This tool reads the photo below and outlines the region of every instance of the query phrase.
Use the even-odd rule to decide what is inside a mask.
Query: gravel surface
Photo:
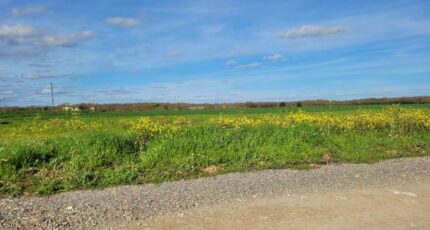
[[[317,169],[307,171],[287,170],[271,170],[243,173],[234,173],[213,177],[167,183],[156,185],[124,186],[99,190],[89,190],[68,192],[47,197],[36,197],[4,198],[0,199],[0,229],[88,229],[101,228],[119,223],[135,222],[147,218],[167,213],[175,212],[199,206],[215,205],[238,200],[250,200],[260,197],[275,197],[287,194],[302,194],[308,192],[323,192],[338,191],[344,189],[355,189],[395,185],[430,184],[430,157],[387,160],[376,164],[347,164],[322,166]]]
[[[391,230],[430,229],[430,184],[379,187],[375,188],[345,189],[327,192],[307,193],[299,195],[289,195],[270,198],[260,198],[253,200],[236,201],[223,204],[200,207],[167,214],[135,222],[118,224],[106,228],[129,230],[153,229],[162,230],[199,230],[203,229],[210,230],[230,229],[239,230],[265,230],[304,229],[320,230],[353,229],[359,230],[364,229]]]

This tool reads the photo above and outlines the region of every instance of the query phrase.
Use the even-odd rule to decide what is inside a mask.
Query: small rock
[[[332,153],[328,152],[326,153],[324,153],[321,158],[322,160],[323,161],[327,164],[331,161],[332,157]]]
[[[409,192],[405,192],[401,191],[393,190],[393,193],[397,195],[404,195],[413,197],[417,197],[417,194],[416,194]]]
[[[312,163],[307,165],[312,169],[319,168],[320,166],[316,164]]]
[[[68,210],[72,210],[73,208],[73,206],[69,206],[65,209]]]
[[[219,166],[211,165],[201,170],[204,172],[210,174],[214,174],[218,172],[221,168]]]
[[[23,220],[22,223],[23,224],[27,226],[32,226],[39,225],[41,221],[39,218],[29,218],[31,219]]]

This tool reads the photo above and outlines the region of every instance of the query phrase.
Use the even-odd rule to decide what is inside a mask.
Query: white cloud
[[[260,67],[262,64],[259,62],[253,62],[253,63],[238,65],[235,66],[238,68],[253,68]]]
[[[259,62],[255,62],[244,64],[239,64],[237,61],[233,60],[228,60],[225,64],[226,66],[230,66],[238,68],[254,68],[258,67],[262,65],[263,64]]]
[[[239,64],[234,60],[228,60],[226,63],[227,66],[233,66]]]
[[[127,27],[132,27],[136,26],[140,24],[140,21],[136,19],[132,18],[122,17],[113,17],[105,19],[105,23],[106,23],[112,26]]]
[[[263,60],[267,60],[276,62],[277,61],[281,61],[285,60],[285,58],[282,54],[276,53],[275,54],[267,56],[264,57]]]
[[[59,87],[54,84],[53,90],[54,94],[58,95],[59,94],[64,95],[73,93],[73,88],[69,87]],[[39,89],[33,89],[34,94],[40,95],[47,94],[51,94],[51,89],[50,85],[45,85],[43,88]]]
[[[50,46],[56,46],[69,47],[77,45],[78,43],[92,39],[94,37],[94,33],[91,31],[83,31],[83,32],[68,34],[42,37],[39,42],[40,44]]]
[[[167,58],[171,59],[175,59],[183,55],[183,52],[179,51],[173,51],[171,52],[166,55],[167,57]]]
[[[17,7],[13,8],[11,12],[14,17],[30,14],[34,14],[41,13],[46,11],[46,8],[43,6],[31,5],[33,6],[20,7],[22,8]]]
[[[198,28],[202,33],[209,34],[216,34],[222,32],[224,30],[224,26],[220,25],[206,25],[202,26],[199,26]]]
[[[50,87],[47,87],[43,88],[40,92],[40,93],[45,94],[50,94],[51,92],[51,88]]]
[[[48,78],[52,78],[54,76],[44,74],[42,73],[30,73],[28,74],[23,74],[22,77],[23,79],[30,80],[36,80]]]
[[[10,26],[6,25],[2,25],[1,27],[0,25],[0,37],[29,37],[34,35],[38,33],[37,32],[33,27],[22,25]]]
[[[349,32],[347,28],[343,26],[320,26],[310,25],[306,25],[299,28],[297,28],[291,29],[281,34],[282,39],[283,38],[290,38],[311,37],[320,37],[338,34]]]

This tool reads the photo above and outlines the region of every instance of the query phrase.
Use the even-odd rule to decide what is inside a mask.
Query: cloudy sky
[[[358,1],[308,0],[252,1],[245,0],[181,1],[129,1],[97,0],[67,1],[56,0],[46,1],[30,1],[0,0],[0,97],[5,97],[8,105],[50,105],[49,83],[53,81],[57,103],[68,103],[90,102],[94,96],[97,103],[124,102],[197,102],[286,101],[322,98],[339,100],[355,98],[430,95],[430,2],[426,0],[362,0]]]

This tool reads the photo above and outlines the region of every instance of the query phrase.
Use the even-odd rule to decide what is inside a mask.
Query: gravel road
[[[142,229],[177,230],[222,230],[226,229],[243,230],[268,230],[301,229],[324,230],[343,229],[347,230],[356,229],[398,230],[405,229],[430,229],[430,184],[416,185],[338,190],[326,193],[322,192],[315,193],[311,192],[298,195],[281,196],[274,198],[267,198],[230,202],[231,203],[196,208],[174,213],[163,215],[133,223],[114,225],[112,229],[138,230]]]
[[[233,202],[254,201],[260,199],[266,199],[289,195],[296,196],[308,193],[322,193],[338,192],[349,190],[374,189],[393,186],[430,185],[430,157],[420,157],[388,160],[375,164],[354,164],[326,165],[309,171],[285,170],[271,170],[243,173],[232,173],[220,176],[168,183],[157,185],[124,186],[99,190],[91,190],[68,192],[47,197],[1,198],[0,203],[0,229],[103,229],[113,227],[115,229],[128,223],[139,223],[152,217],[206,207],[232,204]]]

